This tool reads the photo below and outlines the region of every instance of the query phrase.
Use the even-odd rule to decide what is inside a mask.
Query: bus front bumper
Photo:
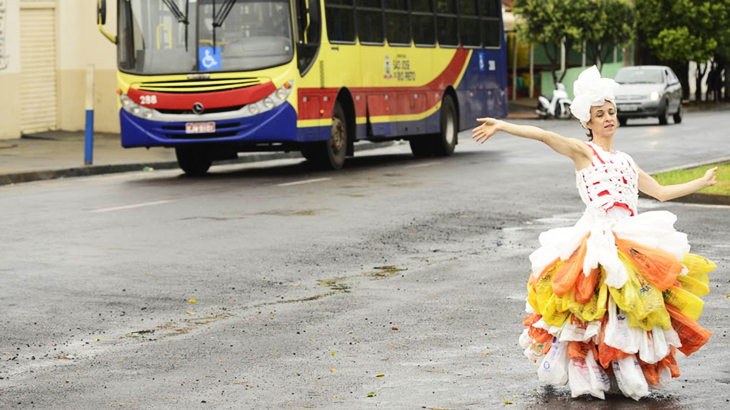
[[[212,121],[206,121],[203,115],[198,123],[215,122],[215,132],[203,134],[186,134],[186,122],[164,122],[148,120],[137,117],[122,109],[120,111],[121,139],[122,146],[126,148],[160,146],[173,147],[187,144],[236,143],[304,142],[303,138],[305,134],[297,130],[297,115],[293,107],[287,102],[269,111],[250,117]]]

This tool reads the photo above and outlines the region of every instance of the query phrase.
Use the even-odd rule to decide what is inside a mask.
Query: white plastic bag
[[[532,341],[531,337],[529,335],[529,331],[526,327],[523,331],[519,338],[519,344],[523,350],[528,348]]]
[[[667,356],[670,352],[670,347],[666,339],[664,331],[661,326],[655,326],[651,332],[644,332],[639,356],[642,361],[649,364],[657,363]]]
[[[588,343],[592,340],[594,344],[598,345],[600,341],[600,334],[602,323],[601,321],[590,321],[585,331],[583,342]]]
[[[565,385],[568,381],[568,367],[569,363],[568,352],[568,342],[560,342],[554,337],[551,348],[543,360],[538,370],[538,379],[544,382],[555,385]]]
[[[596,361],[592,351],[589,351],[585,360],[588,367],[593,396],[599,398],[604,399],[604,393],[610,389],[610,379],[604,370]]]
[[[624,395],[637,401],[641,398],[649,395],[649,388],[640,366],[634,355],[631,355],[624,358],[612,362],[613,369],[620,389]]]
[[[629,354],[633,354],[639,352],[640,347],[643,340],[643,329],[630,327],[628,318],[625,312],[617,308],[615,301],[609,295],[608,310],[609,317],[605,332],[605,343],[610,346]]]
[[[575,398],[585,394],[589,394],[593,395],[593,391],[590,379],[589,369],[584,359],[569,359],[569,385],[571,392],[571,397]]]

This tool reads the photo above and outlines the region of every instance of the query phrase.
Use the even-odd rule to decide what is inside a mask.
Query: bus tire
[[[415,157],[422,158],[431,157],[434,151],[433,148],[433,137],[430,135],[417,135],[419,136],[414,136],[409,139],[409,144],[412,152]]]
[[[458,140],[458,133],[459,129],[458,122],[458,117],[455,103],[451,95],[444,95],[441,107],[440,133],[435,135],[433,146],[433,153],[437,156],[448,156],[452,155]]]
[[[212,160],[208,149],[198,146],[183,146],[175,148],[178,165],[188,176],[201,176],[206,174],[212,164]]]
[[[301,149],[302,154],[312,166],[318,169],[329,170],[337,170],[342,168],[344,164],[347,152],[348,142],[350,137],[348,132],[347,119],[345,112],[338,100],[334,105],[330,138],[329,140],[304,144]]]

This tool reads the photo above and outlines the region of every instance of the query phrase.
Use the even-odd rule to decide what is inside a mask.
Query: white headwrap
[[[571,113],[578,118],[583,126],[590,120],[590,110],[591,106],[602,106],[607,101],[614,102],[615,98],[615,94],[618,90],[619,84],[612,79],[606,78],[601,78],[601,74],[595,65],[582,72],[574,83],[573,90],[575,98],[570,106]]]

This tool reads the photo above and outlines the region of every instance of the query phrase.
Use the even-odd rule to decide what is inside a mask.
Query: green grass
[[[730,162],[726,163],[704,166],[683,170],[678,170],[652,175],[662,185],[669,185],[685,183],[703,176],[707,170],[715,166],[719,167],[716,175],[717,181],[716,185],[704,189],[698,192],[705,193],[725,195],[730,195]]]

